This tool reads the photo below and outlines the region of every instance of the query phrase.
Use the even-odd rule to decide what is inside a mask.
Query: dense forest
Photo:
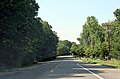
[[[37,17],[39,7],[35,0],[1,0],[0,3],[0,67],[19,67],[29,65],[35,63],[36,63],[39,61],[47,60],[48,59],[55,58],[56,56],[56,51],[57,47],[58,39],[56,32],[52,31],[52,27],[48,22],[44,21],[39,17]]]

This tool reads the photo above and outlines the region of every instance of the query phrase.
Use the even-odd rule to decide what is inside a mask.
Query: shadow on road
[[[89,66],[89,64],[87,63],[80,62],[76,61],[73,61],[72,57],[61,57],[63,58],[58,58],[56,61],[56,62],[61,63],[57,68],[55,68],[53,72],[47,74],[45,79],[55,79],[64,78],[62,79],[67,78],[75,78],[79,77],[77,78],[85,77],[90,74],[89,72],[78,66],[77,67],[77,63],[81,64],[82,65],[86,65],[86,68],[88,65],[89,68],[101,68],[103,67],[97,66],[93,66],[95,65],[91,66],[90,64],[90,67]],[[104,72],[97,70],[94,69],[93,71],[92,69],[89,71],[91,71],[97,74],[101,73],[105,73]],[[53,63],[52,61],[51,63]]]
[[[101,65],[87,63],[81,62],[72,58],[72,56],[61,56],[59,57],[53,61],[50,61],[43,64],[39,65],[35,68],[29,70],[14,72],[10,73],[0,74],[0,79],[58,79],[60,78],[65,79],[63,78],[67,79],[65,78],[71,79],[78,78],[76,79],[81,78],[85,78],[89,76],[90,75],[91,75],[90,73],[81,67],[80,68],[77,64],[79,63],[82,67],[83,66],[96,74],[103,73],[105,72],[101,70],[98,69],[101,69],[110,68],[106,66],[99,66]]]

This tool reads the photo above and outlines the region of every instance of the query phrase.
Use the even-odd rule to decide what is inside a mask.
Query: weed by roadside
[[[120,60],[113,59],[111,60],[106,60],[108,61],[97,59],[85,58],[81,58],[82,61],[95,64],[97,63],[98,64],[109,66],[117,68],[120,68]]]

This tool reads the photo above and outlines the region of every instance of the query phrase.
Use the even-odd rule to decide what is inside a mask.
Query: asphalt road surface
[[[120,79],[120,69],[111,68],[106,66],[102,66],[97,64],[91,64],[83,62],[79,61],[81,60],[77,60],[73,58],[71,57],[73,56],[60,56],[62,57],[58,57],[56,60],[43,63],[43,64],[32,66],[27,69],[25,69],[9,72],[3,72],[5,73],[1,72],[0,75],[0,79]]]

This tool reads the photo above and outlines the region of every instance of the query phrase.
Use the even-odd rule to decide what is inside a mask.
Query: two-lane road
[[[72,56],[61,56],[63,57],[58,57],[56,60],[44,63],[45,64],[38,65],[35,67],[28,70],[19,71],[15,71],[11,72],[0,73],[0,79],[120,79],[120,71],[119,69],[111,68],[103,66],[101,66],[97,64],[92,64],[81,62],[78,60],[72,58]]]

